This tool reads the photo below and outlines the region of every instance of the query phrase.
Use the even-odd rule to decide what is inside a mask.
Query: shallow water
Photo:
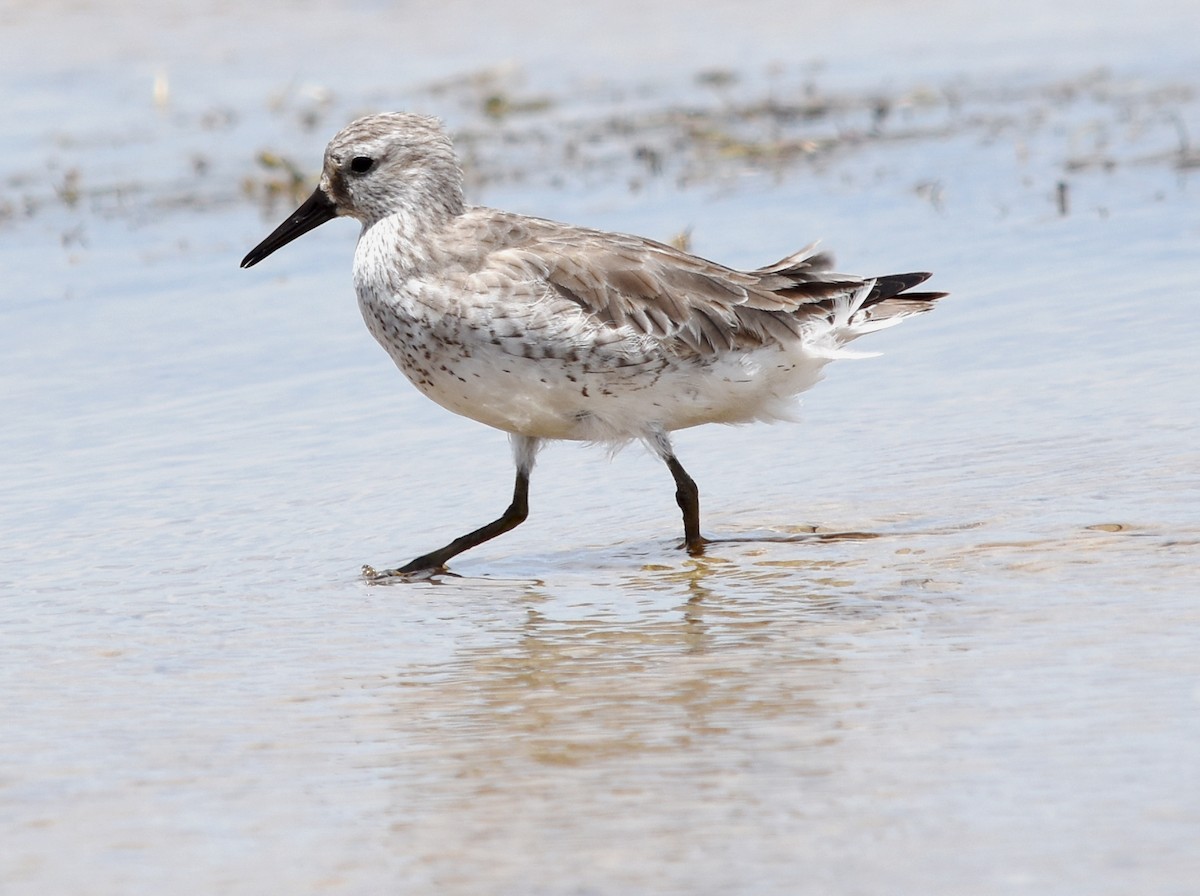
[[[144,18],[100,5],[13,7],[1,13],[17,61],[2,78],[15,111],[0,128],[0,391],[1,681],[0,890],[6,893],[1130,893],[1191,893],[1200,874],[1200,650],[1200,363],[1196,355],[1198,108],[1187,10],[1164,4],[1127,16],[1120,6],[1019,10],[990,24],[966,3],[814,9],[800,59],[782,6],[766,3],[689,19],[670,3],[633,31],[633,5],[601,21],[559,10],[535,33],[473,6],[361,7],[337,16],[307,7],[165,7]],[[459,559],[437,582],[372,587],[358,568],[402,562],[495,515],[508,499],[512,473],[504,436],[439,410],[408,387],[362,327],[348,280],[354,227],[336,221],[247,272],[236,263],[290,208],[288,163],[309,176],[330,133],[359,111],[400,106],[441,112],[459,135],[476,200],[527,212],[669,239],[688,229],[693,250],[732,264],[761,265],[820,235],[851,271],[928,268],[952,295],[931,314],[861,343],[882,357],[838,364],[805,400],[803,424],[681,432],[679,454],[702,488],[705,530],[720,540],[702,560],[682,555],[670,475],[646,453],[553,445],[538,458],[529,523]],[[402,45],[398,56],[354,46],[364,27]]]

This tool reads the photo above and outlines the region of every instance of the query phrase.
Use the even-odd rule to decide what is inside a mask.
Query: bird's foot
[[[452,574],[442,565],[419,565],[417,560],[398,568],[378,570],[369,565],[363,565],[361,572],[363,578],[370,583],[379,584],[392,580],[415,581],[426,581],[439,574]]]
[[[686,550],[689,555],[693,557],[699,557],[704,556],[706,547],[713,542],[702,536],[698,535],[687,539],[679,545],[680,549]]]

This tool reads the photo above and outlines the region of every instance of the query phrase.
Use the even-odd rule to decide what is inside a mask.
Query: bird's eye
[[[364,156],[359,156],[352,159],[350,166],[351,171],[355,173],[362,174],[367,172],[374,166],[374,159]]]

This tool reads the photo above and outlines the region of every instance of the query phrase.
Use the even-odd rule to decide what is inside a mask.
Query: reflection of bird
[[[510,433],[517,468],[513,502],[498,519],[383,576],[441,569],[450,558],[518,525],[526,518],[529,476],[542,439],[564,439],[614,443],[640,438],[666,463],[675,480],[688,551],[703,553],[697,486],[674,456],[669,432],[709,422],[732,423],[787,418],[797,394],[814,385],[827,361],[852,354],[842,347],[854,338],[929,309],[943,293],[905,292],[930,276],[916,273],[864,278],[831,272],[831,259],[810,247],[755,272],[736,271],[644,238],[596,231],[464,204],[461,171],[448,137],[436,119],[401,113],[362,117],[335,136],[326,150],[320,184],[308,200],[242,261],[247,268],[305,232],[341,214],[363,224],[354,259],[353,280],[366,325],[413,384],[442,407]]]

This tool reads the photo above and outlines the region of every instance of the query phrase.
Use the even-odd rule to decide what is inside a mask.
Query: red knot
[[[363,225],[354,257],[353,279],[361,312],[371,332],[415,387],[444,408],[509,433],[517,474],[511,504],[498,519],[398,568],[363,572],[372,578],[441,570],[452,557],[516,527],[527,518],[529,478],[538,449],[548,438],[619,444],[638,438],[666,463],[673,477],[684,526],[683,546],[693,555],[703,554],[698,487],[675,456],[669,433],[705,423],[740,423],[793,418],[797,395],[815,385],[829,360],[857,355],[845,347],[851,340],[930,309],[943,292],[908,292],[931,275],[919,272],[865,278],[833,272],[831,257],[812,246],[752,272],[732,269],[647,238],[593,230],[464,203],[462,171],[443,125],[431,117],[398,112],[359,118],[335,136],[326,148],[321,181],[311,196],[241,262],[249,268],[294,239],[338,215],[353,218]]]

